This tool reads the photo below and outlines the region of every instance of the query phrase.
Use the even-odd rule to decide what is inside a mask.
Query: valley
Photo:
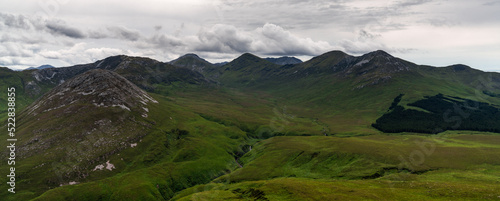
[[[14,86],[18,89],[18,148],[16,194],[0,191],[1,200],[496,200],[500,199],[500,136],[499,132],[500,74],[480,71],[464,65],[434,67],[414,64],[380,50],[360,56],[352,56],[339,51],[329,52],[304,62],[286,58],[294,63],[277,64],[247,53],[224,65],[215,65],[195,55],[189,54],[171,62],[165,63],[142,57],[114,56],[93,63],[61,68],[35,69],[17,72],[0,67],[1,86]],[[1,104],[0,120],[5,121],[7,104]],[[7,147],[7,135],[1,135],[0,146]],[[0,164],[0,172],[7,174],[7,164]],[[6,103],[7,97],[5,93],[0,96],[1,103]],[[8,153],[4,148],[0,154],[4,159]],[[6,187],[5,176],[1,186]]]

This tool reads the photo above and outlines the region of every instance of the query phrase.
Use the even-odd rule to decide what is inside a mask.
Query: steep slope
[[[37,192],[63,185],[84,181],[93,175],[103,174],[101,170],[112,170],[116,167],[109,162],[109,157],[139,141],[149,132],[153,122],[147,118],[150,106],[158,103],[152,97],[123,77],[111,71],[96,69],[84,73],[73,78],[54,88],[18,115],[17,129],[16,162],[23,165],[16,167],[16,173],[23,176],[18,182],[20,191],[28,192],[30,190]],[[110,171],[107,175],[113,174],[115,171]],[[2,152],[2,156],[8,153]]]

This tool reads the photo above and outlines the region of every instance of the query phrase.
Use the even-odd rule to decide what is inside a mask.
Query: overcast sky
[[[155,0],[28,0],[19,1],[0,0],[0,66],[19,68],[49,64],[56,66],[68,66],[76,64],[93,62],[109,56],[120,54],[149,57],[162,61],[169,61],[187,53],[195,53],[211,62],[229,61],[243,53],[250,52],[262,57],[295,56],[304,60],[332,50],[340,50],[353,55],[359,55],[380,49],[384,50],[395,56],[420,64],[443,66],[460,63],[487,71],[500,71],[500,0],[357,0],[353,1],[341,0],[289,0],[216,0],[212,1],[192,0],[173,1]]]

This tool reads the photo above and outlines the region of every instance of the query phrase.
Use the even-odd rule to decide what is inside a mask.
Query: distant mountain
[[[212,68],[215,66],[214,65],[204,59],[199,57],[198,55],[190,53],[182,56],[174,60],[169,62],[169,64],[171,64],[175,66],[190,68],[191,70],[203,73],[206,68]]]
[[[171,84],[177,82],[182,82],[188,84],[202,84],[207,82],[203,75],[187,68],[174,66],[167,63],[160,62],[149,58],[141,57],[131,57],[123,55],[109,57],[89,64],[76,65],[71,67],[57,68],[48,68],[32,72],[33,76],[38,82],[56,84],[62,83],[66,80],[89,70],[96,69],[104,69],[113,71],[123,76],[141,88],[148,91],[155,91],[161,93],[157,87],[157,84]]]
[[[220,76],[219,82],[223,84],[230,85],[253,85],[256,81],[264,79],[280,69],[280,65],[275,64],[259,57],[249,53],[245,53],[228,63],[224,65],[219,68]]]
[[[285,56],[284,57],[274,58],[265,58],[265,60],[266,60],[279,65],[294,64],[302,63],[302,60],[298,59],[299,58]]]
[[[222,66],[230,62],[226,61],[225,61],[223,62],[216,63],[213,65],[218,66]]]
[[[26,69],[23,70],[29,70],[40,69],[38,70],[42,69],[51,68],[55,68],[54,66],[46,64],[47,65],[42,65],[38,67],[30,67]]]

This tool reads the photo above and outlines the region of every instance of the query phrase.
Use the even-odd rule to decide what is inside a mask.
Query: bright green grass
[[[195,187],[182,192],[172,200],[253,200],[256,198],[249,193],[240,193],[251,190],[262,192],[263,196],[269,200],[498,200],[500,186],[496,183],[491,182],[485,183],[471,183],[440,181],[428,181],[424,180],[414,181],[363,180],[328,180],[322,179],[318,180],[301,178],[277,178],[275,179],[248,182],[244,182],[233,184],[211,184]]]

